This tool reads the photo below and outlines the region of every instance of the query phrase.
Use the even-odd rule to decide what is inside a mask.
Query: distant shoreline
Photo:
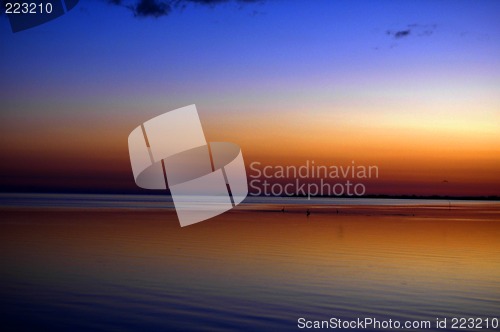
[[[466,201],[470,200],[479,201],[500,201],[500,196],[494,195],[470,196],[452,196],[430,195],[398,195],[376,194],[368,194],[370,195],[356,196],[349,196],[345,195],[341,196],[322,196],[318,195],[310,198],[317,199],[355,199],[396,199],[419,200],[457,200]],[[140,196],[170,196],[169,191],[152,191],[148,190],[147,192],[141,191],[126,192],[112,191],[107,192],[87,191],[40,191],[36,192],[24,191],[0,191],[0,196],[11,195],[101,195]],[[266,195],[253,196],[249,195],[248,197],[261,198],[274,198],[278,199],[297,198],[302,198],[307,199],[308,195],[282,196],[264,196]]]

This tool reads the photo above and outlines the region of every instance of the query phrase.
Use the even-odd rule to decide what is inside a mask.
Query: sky
[[[326,165],[378,165],[380,177],[366,186],[369,194],[483,196],[500,194],[500,1],[290,1],[280,0],[254,1],[121,1],[89,0],[80,2],[75,8],[59,18],[28,30],[12,33],[6,15],[0,16],[0,154],[0,187],[2,191],[146,192],[137,189],[132,176],[127,145],[128,134],[141,123],[162,113],[196,103],[207,140],[232,142],[240,145],[247,165],[255,161],[268,165],[303,165],[307,160]]]

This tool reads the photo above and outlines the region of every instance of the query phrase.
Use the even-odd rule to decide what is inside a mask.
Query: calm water
[[[174,211],[162,202],[115,197],[103,203],[101,198],[82,196],[79,200],[73,196],[60,208],[55,208],[54,198],[45,198],[46,203],[27,209],[28,200],[19,199],[15,205],[4,197],[0,227],[0,316],[5,330],[100,330],[104,331],[151,330],[297,330],[297,318],[326,320],[332,317],[351,319],[368,317],[397,320],[430,320],[434,322],[436,317],[500,317],[500,207],[498,203],[480,204],[440,203],[394,209],[375,207],[356,209],[315,209],[307,218],[301,205],[287,205],[287,213],[278,212],[282,205],[247,205],[205,222],[180,229]]]

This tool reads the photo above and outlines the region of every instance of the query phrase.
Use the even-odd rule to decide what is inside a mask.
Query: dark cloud
[[[132,11],[136,17],[158,17],[165,16],[171,13],[172,10],[185,8],[189,4],[195,4],[209,6],[214,6],[222,3],[233,2],[241,4],[249,3],[264,2],[264,0],[106,0],[109,4],[123,7]]]
[[[160,1],[152,0],[140,0],[135,7],[134,14],[137,16],[142,16],[146,17],[147,16],[158,17],[170,14],[171,9],[170,5],[166,3]]]
[[[424,37],[432,35],[437,28],[437,24],[424,25],[426,24],[414,24],[416,23],[407,25],[404,29],[394,30],[386,30],[386,34],[396,39],[399,39],[407,37],[411,35],[415,35],[420,37]]]
[[[396,38],[400,38],[405,37],[409,35],[410,35],[411,30],[400,30],[402,31],[398,31],[394,33],[394,37]]]
[[[159,17],[167,15],[171,12],[172,9],[170,3],[172,1],[148,0],[131,1],[117,0],[106,0],[109,4],[123,7],[128,9],[132,11],[136,17]]]

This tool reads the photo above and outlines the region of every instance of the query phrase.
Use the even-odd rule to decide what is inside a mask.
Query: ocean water
[[[285,213],[280,212],[284,201],[255,200],[215,218],[192,226],[180,228],[172,204],[158,197],[98,196],[3,195],[0,200],[0,314],[2,330],[71,331],[255,331],[298,330],[298,319],[316,320],[372,318],[382,321],[431,321],[434,331],[436,318],[447,319],[448,331],[453,318],[470,317],[486,319],[500,318],[500,203],[440,202],[427,201],[403,205],[392,202],[354,205],[344,201],[333,206],[315,200],[309,218],[304,212],[306,202],[286,201]]]

